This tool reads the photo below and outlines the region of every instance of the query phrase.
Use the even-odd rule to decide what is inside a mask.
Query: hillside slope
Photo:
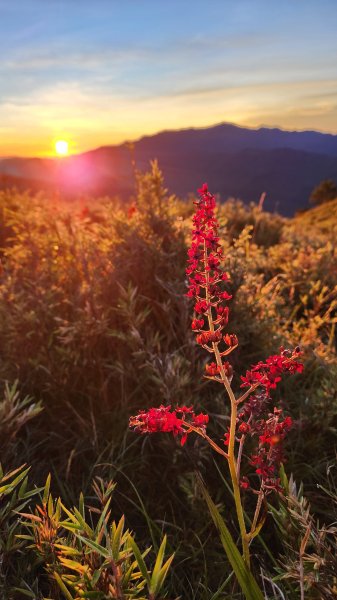
[[[312,208],[296,215],[290,223],[290,227],[300,228],[306,232],[314,231],[316,235],[318,233],[329,237],[336,233],[337,236],[337,198],[335,199]]]
[[[297,210],[305,208],[311,191],[321,180],[329,178],[337,181],[337,136],[310,131],[294,132],[263,128],[249,129],[228,124],[221,124],[210,128],[167,131],[142,138],[133,144],[130,150],[130,144],[103,147],[92,151],[62,159],[25,159],[15,158],[0,160],[0,174],[40,181],[42,189],[50,184],[66,194],[100,195],[105,194],[126,197],[134,190],[133,160],[139,170],[146,170],[151,160],[158,159],[166,184],[171,191],[182,197],[195,190],[204,181],[208,181],[214,191],[220,194],[221,198],[238,197],[247,202],[258,199],[263,191],[267,194],[265,208],[270,211],[278,210],[283,215],[292,216]]]

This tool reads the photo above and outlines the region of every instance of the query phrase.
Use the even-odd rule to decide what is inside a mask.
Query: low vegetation
[[[193,202],[184,202],[166,192],[156,163],[149,172],[137,176],[135,195],[128,205],[108,198],[91,204],[88,199],[66,207],[60,199],[8,191],[0,193],[0,378],[2,387],[0,433],[2,471],[0,485],[0,587],[3,598],[125,598],[218,600],[243,597],[212,523],[198,478],[204,481],[218,514],[223,514],[234,541],[239,535],[229,477],[219,456],[211,453],[200,436],[190,436],[183,448],[171,435],[136,436],[128,428],[129,416],[160,405],[193,405],[197,412],[211,415],[207,431],[220,445],[229,426],[230,408],[218,383],[203,377],[207,358],[191,331],[191,306],[186,294],[186,256],[190,241]],[[269,514],[252,547],[252,571],[265,598],[332,598],[336,592],[336,474],[337,281],[336,222],[332,201],[289,220],[263,212],[260,206],[231,201],[218,207],[219,234],[231,277],[230,329],[241,341],[231,360],[234,373],[233,384],[239,388],[244,366],[254,364],[283,347],[300,346],[305,370],[281,382],[276,392],[276,402],[294,421],[285,441],[286,462],[281,470],[282,493],[266,498],[265,513]],[[251,494],[243,493],[243,513],[250,515],[254,504]]]

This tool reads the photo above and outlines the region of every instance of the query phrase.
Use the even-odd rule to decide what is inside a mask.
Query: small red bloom
[[[232,299],[232,295],[229,294],[225,291],[219,294],[219,298],[222,300],[228,300]]]
[[[224,445],[228,446],[230,442],[230,432],[226,432],[224,435]]]
[[[218,316],[224,317],[228,319],[229,309],[227,306],[220,305],[216,307],[216,312]]]
[[[201,414],[193,416],[192,419],[194,425],[198,426],[202,426],[207,425],[207,424],[209,421],[209,416],[201,413]]]
[[[209,184],[205,183],[198,189],[198,193],[201,195],[207,194],[208,192],[208,185]]]
[[[199,330],[204,326],[204,319],[193,319],[192,322],[192,330],[198,331]]]
[[[196,312],[199,313],[204,313],[208,310],[209,306],[209,304],[205,301],[204,300],[196,302],[195,307],[194,307]]]
[[[223,336],[223,338],[224,342],[230,347],[234,347],[238,345],[238,339],[236,335],[232,334],[227,334]]]
[[[231,378],[233,374],[233,368],[231,364],[227,361],[223,363],[222,364],[223,368],[225,372],[225,375],[229,378]]]
[[[197,343],[201,345],[206,345],[210,343],[219,343],[221,339],[222,335],[220,330],[216,330],[218,331],[204,331],[199,335],[196,338]]]
[[[247,434],[250,430],[250,425],[248,423],[242,422],[239,426],[238,430],[242,433],[245,434]]]
[[[241,489],[246,490],[250,488],[250,486],[249,481],[247,477],[243,476],[240,480],[239,484]]]
[[[219,366],[214,362],[211,363],[206,365],[205,368],[207,375],[212,376],[216,376],[219,372]]]

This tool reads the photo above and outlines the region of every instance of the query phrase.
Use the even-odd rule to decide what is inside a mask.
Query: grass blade
[[[228,559],[232,567],[241,588],[247,600],[264,600],[263,594],[251,572],[245,563],[219,511],[210,496],[203,482],[200,479],[200,485],[207,504],[212,518],[220,534],[220,538]]]

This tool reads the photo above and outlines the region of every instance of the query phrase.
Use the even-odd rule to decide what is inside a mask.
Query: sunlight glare
[[[56,153],[60,156],[66,156],[68,153],[68,142],[64,140],[58,140],[57,142],[56,140],[55,147]]]

